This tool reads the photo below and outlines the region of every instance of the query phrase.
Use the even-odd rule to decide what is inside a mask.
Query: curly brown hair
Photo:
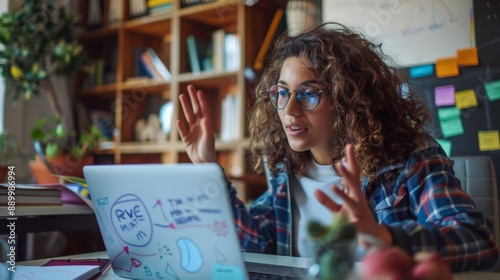
[[[325,23],[314,29],[294,37],[290,37],[285,34],[279,37],[264,64],[264,69],[259,79],[256,89],[256,96],[250,115],[249,122],[251,160],[254,171],[262,172],[262,156],[266,155],[270,167],[287,160],[291,171],[303,175],[312,157],[311,152],[295,152],[290,148],[276,109],[270,103],[266,89],[277,83],[283,63],[287,57],[298,57],[309,70],[317,77],[318,83],[325,86],[327,94],[322,95],[322,102],[328,102],[331,114],[330,125],[335,157],[330,160],[332,165],[343,157],[346,144],[350,143],[354,144],[357,161],[360,165],[363,176],[374,178],[375,174],[382,166],[393,163],[402,157],[407,158],[424,136],[429,136],[424,127],[430,118],[426,106],[416,98],[414,91],[403,95],[403,82],[395,67],[389,65],[383,60],[390,59],[381,51],[381,45],[372,43],[363,36],[338,23]]]

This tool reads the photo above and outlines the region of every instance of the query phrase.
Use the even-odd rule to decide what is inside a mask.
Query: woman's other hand
[[[189,97],[182,93],[179,98],[187,123],[180,119],[177,120],[176,125],[182,139],[185,145],[186,151],[189,157],[193,163],[217,162],[217,159],[215,149],[215,141],[212,127],[212,123],[209,106],[204,94],[201,90],[198,90],[192,85],[187,86]]]
[[[340,161],[336,163],[336,167],[345,184],[345,188],[341,189],[336,186],[332,186],[333,191],[343,202],[342,206],[336,203],[323,192],[319,189],[314,193],[319,202],[335,213],[341,213],[347,215],[349,221],[355,225],[358,235],[358,240],[360,245],[366,248],[373,244],[373,238],[381,242],[386,245],[392,244],[392,238],[388,229],[384,226],[378,224],[366,200],[361,188],[360,173],[360,168],[355,157],[354,148],[352,144],[347,144],[345,150],[345,157]]]

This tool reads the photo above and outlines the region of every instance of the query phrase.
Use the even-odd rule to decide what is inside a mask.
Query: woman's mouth
[[[306,132],[307,128],[306,127],[296,126],[288,126],[287,129],[288,135],[293,136],[298,136]]]

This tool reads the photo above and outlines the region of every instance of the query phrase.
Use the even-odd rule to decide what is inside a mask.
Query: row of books
[[[173,4],[173,0],[129,0],[129,14],[130,18],[135,18],[143,16],[169,12],[172,10]],[[87,21],[87,26],[90,28],[99,28],[103,26],[105,6],[104,5],[105,1],[101,0],[88,0]],[[114,26],[120,24],[123,20],[123,10],[124,0],[109,0],[108,15],[108,26]]]
[[[223,29],[218,29],[212,33],[211,40],[210,42],[206,42],[193,35],[187,36],[186,41],[187,51],[189,58],[190,65],[192,73],[198,73],[204,71],[230,71],[237,70],[240,66],[240,42],[238,34],[228,33]]]

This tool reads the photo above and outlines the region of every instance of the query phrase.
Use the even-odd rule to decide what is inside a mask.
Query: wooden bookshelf
[[[158,162],[169,163],[189,161],[182,142],[175,127],[175,120],[183,117],[180,109],[179,94],[187,93],[186,86],[193,83],[198,89],[204,90],[211,107],[216,138],[216,148],[220,162],[230,177],[243,181],[251,177],[251,186],[263,181],[256,179],[255,174],[250,174],[246,161],[248,146],[247,132],[245,127],[249,96],[254,93],[247,88],[244,73],[246,65],[253,65],[276,10],[283,7],[286,1],[263,1],[251,7],[247,7],[239,0],[222,0],[181,8],[181,0],[174,0],[169,12],[135,18],[131,18],[128,14],[129,0],[125,0],[122,13],[123,22],[109,27],[106,21],[109,15],[103,14],[103,25],[98,28],[88,29],[81,40],[92,59],[104,59],[108,75],[114,75],[114,82],[97,85],[87,83],[89,78],[82,74],[77,81],[78,94],[89,110],[101,103],[99,110],[107,106],[107,111],[114,113],[116,132],[111,147],[98,151],[103,154],[113,154],[115,163],[142,163]],[[212,32],[223,28],[225,32],[235,34],[239,42],[236,59],[240,61],[235,69],[220,71],[204,71],[195,74],[191,70],[186,39],[189,35],[193,35],[198,39],[210,42]],[[138,142],[135,133],[135,125],[139,119],[147,120],[148,114],[158,114],[158,105],[170,101],[174,103],[171,129],[163,141]],[[151,47],[159,56],[172,75],[171,79],[165,81],[136,79],[137,71],[137,59],[134,55],[134,50]],[[238,118],[236,137],[229,141],[223,141],[218,137],[221,133],[221,119],[222,101],[229,92],[242,97],[237,109]],[[88,1],[80,0],[82,18],[85,26],[88,10]],[[109,0],[103,0],[103,13],[109,13]],[[104,46],[115,51],[113,55],[103,53]]]

